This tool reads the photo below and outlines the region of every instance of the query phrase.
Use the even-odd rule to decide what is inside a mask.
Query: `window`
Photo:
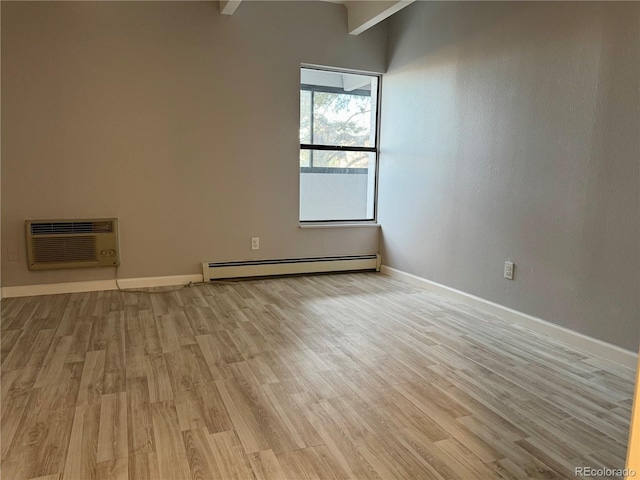
[[[377,170],[377,122],[379,77],[375,76],[310,68],[301,68],[300,108],[300,221],[359,221],[375,219],[376,174]]]

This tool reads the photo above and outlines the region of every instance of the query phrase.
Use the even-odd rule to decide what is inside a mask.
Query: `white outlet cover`
[[[514,270],[514,266],[513,262],[506,261],[504,265],[504,278],[512,280],[513,278]]]

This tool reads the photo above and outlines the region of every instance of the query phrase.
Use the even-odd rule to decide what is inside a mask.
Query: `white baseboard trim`
[[[115,280],[98,280],[96,281],[72,282],[64,283],[12,286],[2,287],[2,297],[6,298],[57,294],[87,292],[109,290],[117,290],[117,286]],[[119,279],[118,283],[122,289],[141,288],[171,286],[202,282],[203,278],[202,274],[194,274],[192,275],[185,275],[154,277],[132,278],[127,278]]]
[[[121,288],[125,289],[130,288],[136,288],[157,287],[170,286],[185,285],[191,283],[198,283],[203,282],[203,274],[192,274],[190,275],[164,276],[160,277],[148,277],[125,279],[119,279],[118,282]]]
[[[383,265],[380,272],[395,279],[401,280],[414,286],[428,290],[484,310],[496,315],[509,322],[520,325],[564,343],[571,347],[593,354],[626,367],[633,370],[637,367],[638,354],[633,352],[547,321],[490,301],[414,275]]]

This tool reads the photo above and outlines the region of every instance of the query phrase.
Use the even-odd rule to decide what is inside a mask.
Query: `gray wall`
[[[384,264],[542,318],[627,349],[637,350],[640,337],[639,219],[640,215],[640,3],[557,3],[430,3],[416,2],[392,18],[389,27],[389,67],[384,79],[379,202],[379,219],[383,226],[381,244]],[[502,278],[504,260],[512,260],[516,265],[514,282]]]
[[[142,277],[201,273],[201,261],[370,253],[378,252],[378,229],[367,228],[301,230],[298,225],[299,69],[301,62],[381,72],[386,64],[386,25],[381,25],[356,38],[347,34],[345,7],[337,4],[310,2],[243,2],[232,17],[219,15],[218,2],[2,2],[2,246],[19,246],[20,262],[3,261],[2,286],[113,278],[113,269],[28,272],[25,258],[24,219],[36,218],[116,216],[120,218],[122,262],[121,277]],[[250,250],[250,237],[260,236],[260,251]]]

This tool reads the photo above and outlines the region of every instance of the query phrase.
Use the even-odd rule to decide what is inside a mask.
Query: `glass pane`
[[[308,150],[300,150],[300,166],[303,167],[309,167],[310,165],[310,151]]]
[[[301,143],[324,145],[375,147],[376,131],[376,115],[378,87],[378,77],[374,76],[301,68],[301,100],[300,133]]]
[[[314,92],[313,99],[313,144],[368,147],[372,146],[371,137],[372,117],[371,96],[340,94],[324,92]]]
[[[300,179],[300,221],[348,220],[372,220],[374,216],[375,174],[376,153],[355,153],[366,159],[359,162],[357,167],[350,168],[327,166],[316,166],[316,160],[326,154],[330,154],[335,152],[317,151],[310,151],[313,158],[313,167],[307,167],[301,168]]]
[[[305,150],[311,153],[312,159],[312,166],[315,167],[353,168],[367,168],[369,163],[369,152],[330,151],[310,150]]]
[[[300,143],[311,143],[311,92],[307,91],[301,90],[300,95]]]

